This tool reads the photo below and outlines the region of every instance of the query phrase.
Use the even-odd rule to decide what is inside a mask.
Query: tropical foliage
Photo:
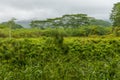
[[[120,33],[120,26],[119,28],[120,15],[119,13],[120,7],[118,2],[117,4],[115,4],[111,15],[111,19],[113,24],[113,27],[110,26],[112,25],[108,22],[90,17],[89,17],[85,14],[80,14],[64,15],[61,17],[52,19],[42,20],[36,20],[31,22],[31,26],[32,28],[27,29],[23,28],[17,24],[15,23],[14,19],[11,19],[10,21],[3,23],[0,24],[0,80],[120,80],[120,37],[119,39]]]
[[[120,57],[119,53],[120,49],[119,47],[120,43],[120,39],[116,38],[110,39],[94,38],[65,38],[62,44],[62,46],[58,46],[58,43],[55,43],[55,39],[54,38],[42,37],[43,38],[35,39],[10,39],[0,40],[0,66],[0,79],[3,80],[49,80],[71,80],[75,79],[78,80],[80,79],[85,80],[89,79],[90,80],[119,80],[120,78],[120,70],[119,72],[120,66]]]
[[[92,25],[97,26],[101,26],[106,27],[111,26],[111,23],[108,22],[103,20],[96,19],[92,17],[88,17],[87,14],[72,14],[70,15],[63,15],[62,17],[50,19],[44,20],[36,20],[31,22],[31,24],[30,24],[32,28],[37,28],[44,29],[49,27],[50,28],[78,28],[84,26],[94,26]]]
[[[112,21],[114,27],[120,27],[120,2],[119,2],[115,4],[114,5],[114,6],[112,10],[112,12],[110,18]]]

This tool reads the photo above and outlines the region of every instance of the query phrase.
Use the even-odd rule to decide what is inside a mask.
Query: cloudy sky
[[[14,17],[19,20],[23,20],[36,19],[43,19],[48,18],[57,17],[61,16],[65,14],[82,13],[88,14],[89,16],[101,19],[109,19],[109,16],[114,3],[119,2],[120,2],[120,0],[0,0],[0,21],[3,21],[11,19],[13,17]]]

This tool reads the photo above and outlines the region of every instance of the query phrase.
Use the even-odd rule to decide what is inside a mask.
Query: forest
[[[103,20],[92,17],[85,14],[79,13],[81,14],[66,14],[60,17],[44,19],[45,20],[35,20],[31,21],[29,25],[31,26],[30,28],[26,28],[23,26],[17,23],[15,18],[13,18],[8,21],[0,23],[0,80],[120,80],[120,70],[119,72],[120,66],[120,13],[120,1],[113,6],[110,17],[110,21]]]

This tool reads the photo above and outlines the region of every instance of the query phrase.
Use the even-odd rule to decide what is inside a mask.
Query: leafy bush
[[[120,36],[120,27],[114,27],[113,30],[113,34],[116,36]]]
[[[120,53],[119,55],[120,50],[119,45],[120,47],[120,39],[118,38],[106,39],[105,37],[104,39],[100,38],[64,38],[64,40],[62,46],[58,46],[57,47],[58,43],[54,42],[54,39],[49,37],[40,37],[42,38],[32,39],[10,39],[12,40],[6,39],[1,39],[0,42],[0,80],[19,80],[17,79],[24,80],[73,80],[88,80],[86,79],[93,80],[119,80],[120,78],[120,70],[119,72],[120,66]]]

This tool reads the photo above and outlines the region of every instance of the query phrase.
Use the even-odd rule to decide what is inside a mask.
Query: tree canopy
[[[110,18],[114,27],[120,27],[120,2],[119,2],[115,4],[114,5],[114,6],[112,10],[112,12]]]
[[[12,29],[23,28],[21,25],[15,23],[14,19],[15,20],[14,18],[10,20],[9,21],[0,23],[0,28],[9,28],[11,26]]]
[[[62,27],[66,28],[70,27],[68,28],[72,27],[76,28],[80,26],[84,26],[89,24],[89,19],[87,15],[85,14],[73,14],[71,15],[64,15],[61,17],[51,19],[43,20],[36,20],[31,22],[31,24],[30,24],[32,28],[38,27],[38,28],[53,27]]]
[[[48,27],[53,28],[62,28],[60,27],[67,28],[77,28],[83,26],[95,25],[96,26],[110,26],[112,25],[108,22],[103,20],[96,19],[92,17],[87,16],[87,14],[70,14],[72,15],[66,14],[68,15],[64,15],[61,17],[55,18],[44,20],[36,20],[32,21],[30,25],[31,25],[32,28],[38,28],[43,29]]]

